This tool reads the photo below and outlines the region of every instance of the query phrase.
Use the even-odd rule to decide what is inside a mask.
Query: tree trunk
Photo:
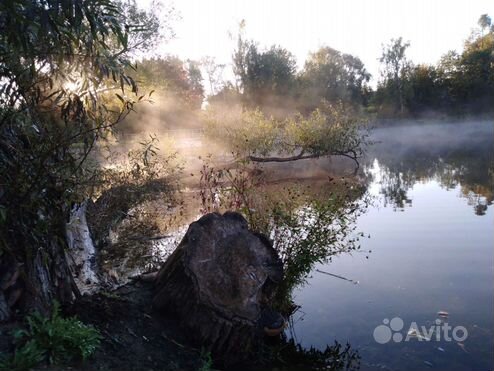
[[[63,304],[71,301],[79,292],[74,282],[66,251],[65,226],[64,213],[59,209],[54,209],[45,217],[51,226],[48,233],[38,233],[34,230],[25,229],[17,230],[9,240],[9,244],[5,245],[0,255],[0,321],[6,321],[12,319],[13,314],[18,310],[23,314],[35,310],[45,315],[51,312],[53,301],[56,300]]]
[[[200,345],[205,347],[217,356],[222,356],[227,364],[245,357],[255,348],[262,336],[264,325],[260,323],[263,312],[269,311],[277,285],[281,281],[283,274],[282,264],[267,238],[249,231],[246,220],[238,213],[228,212],[223,215],[215,213],[206,215],[190,225],[186,234],[178,247],[160,269],[155,284],[154,309],[174,312],[179,317],[182,325],[189,330],[191,335]]]

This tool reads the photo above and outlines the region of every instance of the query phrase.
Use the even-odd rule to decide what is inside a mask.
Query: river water
[[[337,340],[341,343],[349,342],[361,355],[361,370],[492,370],[494,362],[494,270],[493,166],[494,126],[491,122],[467,122],[469,123],[435,124],[414,123],[410,125],[375,129],[370,137],[374,144],[369,148],[365,163],[365,171],[370,180],[368,191],[374,200],[366,212],[357,219],[357,229],[366,235],[361,241],[363,253],[344,254],[333,257],[331,262],[315,266],[305,285],[296,289],[294,299],[302,308],[295,314],[291,333],[304,347],[314,346],[321,349]],[[359,283],[357,284],[321,273],[322,271],[345,277]]]
[[[407,122],[373,129],[359,179],[365,179],[367,190],[364,197],[372,202],[356,220],[356,232],[363,233],[360,250],[332,256],[330,262],[314,266],[305,283],[295,288],[292,300],[301,307],[294,315],[287,333],[303,346],[323,349],[328,345],[348,342],[361,356],[361,370],[493,370],[494,364],[494,222],[492,206],[494,198],[494,126],[492,122],[467,122],[443,123]],[[127,283],[128,277],[148,269],[151,255],[157,267],[178,244],[190,223],[200,216],[200,203],[186,192],[188,209],[179,211],[184,216],[161,231],[171,237],[155,241],[144,254],[141,248],[128,248],[123,258],[109,259],[119,284]],[[290,165],[290,177],[295,175],[319,190],[328,187],[327,178],[336,162],[318,159],[318,164],[300,162]],[[179,212],[154,202],[157,217]],[[281,192],[284,181],[280,180],[274,192]],[[268,173],[281,180],[271,167]],[[282,166],[280,174],[286,175],[288,169]],[[128,240],[122,245],[130,246]]]

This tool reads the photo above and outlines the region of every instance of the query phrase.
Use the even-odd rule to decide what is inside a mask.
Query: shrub
[[[365,188],[357,184],[340,183],[327,184],[326,189],[310,189],[297,184],[287,184],[281,188],[273,184],[269,184],[257,168],[248,168],[249,162],[242,163],[235,169],[226,169],[214,167],[209,157],[204,162],[201,172],[200,187],[200,199],[203,213],[232,210],[242,213],[247,220],[251,229],[269,237],[283,264],[284,278],[279,287],[275,305],[282,313],[289,313],[294,309],[291,294],[294,288],[304,283],[306,278],[317,263],[327,262],[335,255],[360,249],[359,239],[363,233],[355,231],[355,220],[366,208],[369,200],[365,193]]]
[[[8,356],[6,355],[0,355],[0,370],[4,371],[24,371],[29,370],[35,366],[43,360],[43,351],[39,347],[35,340],[29,340],[22,346],[17,349],[16,350],[13,355]]]
[[[38,313],[27,316],[28,329],[16,331],[14,335],[17,344],[19,345],[13,357],[8,361],[17,368],[11,366],[11,369],[19,370],[28,369],[45,358],[50,364],[56,364],[68,362],[76,360],[86,360],[99,346],[101,337],[98,330],[81,322],[74,317],[68,318],[61,317],[60,312],[60,305],[55,301],[51,317],[44,317]],[[0,371],[4,364],[0,363]]]

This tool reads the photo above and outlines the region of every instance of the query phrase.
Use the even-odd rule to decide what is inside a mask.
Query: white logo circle
[[[386,318],[383,321],[383,325],[379,325],[374,329],[373,336],[376,342],[380,344],[388,343],[391,339],[395,342],[401,342],[403,339],[403,335],[397,331],[402,331],[404,326],[404,322],[400,317],[396,317],[390,320]]]
[[[392,333],[389,327],[385,325],[378,325],[374,330],[373,334],[374,338],[377,343],[382,344],[388,343],[391,339],[392,337]]]

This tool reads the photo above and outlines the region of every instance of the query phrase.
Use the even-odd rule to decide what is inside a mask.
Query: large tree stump
[[[161,268],[156,279],[156,291],[153,301],[154,309],[167,310],[177,314],[183,326],[190,330],[191,337],[214,354],[224,356],[225,359],[248,355],[255,347],[263,332],[261,321],[261,313],[268,311],[278,282],[282,279],[283,271],[281,262],[268,239],[264,236],[249,231],[246,220],[238,213],[228,212],[223,215],[216,213],[206,215],[190,225],[186,234],[178,247]]]

